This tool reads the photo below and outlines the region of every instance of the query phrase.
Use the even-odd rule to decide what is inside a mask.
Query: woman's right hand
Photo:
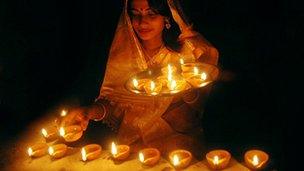
[[[87,127],[89,122],[89,118],[85,115],[87,109],[84,107],[77,107],[68,112],[68,114],[64,117],[63,118],[60,124],[60,127],[66,127],[72,125],[77,125],[81,126],[82,130],[85,131]]]

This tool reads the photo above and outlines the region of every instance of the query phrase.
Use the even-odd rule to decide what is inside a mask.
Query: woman
[[[166,66],[170,63],[177,64],[181,56],[187,61],[199,61],[216,65],[218,60],[218,51],[213,47],[198,33],[194,31],[184,18],[180,7],[178,3],[172,0],[125,0],[125,6],[119,22],[109,55],[105,76],[99,95],[94,104],[86,108],[81,108],[72,112],[66,117],[62,123],[63,126],[77,123],[81,124],[85,131],[89,120],[101,120],[117,131],[117,136],[119,143],[131,145],[133,150],[149,146],[156,147],[165,155],[172,150],[180,148],[189,150],[198,157],[202,155],[204,144],[203,146],[202,129],[200,122],[204,101],[210,88],[205,88],[201,90],[196,90],[189,93],[173,97],[149,97],[141,96],[128,92],[124,87],[125,82],[134,74],[149,68]]]

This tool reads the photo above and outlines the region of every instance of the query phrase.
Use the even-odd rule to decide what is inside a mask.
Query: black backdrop
[[[288,117],[293,117],[292,113],[285,113],[285,105],[292,104],[294,109],[298,110],[297,106],[287,100],[292,98],[286,90],[294,87],[287,86],[292,61],[287,49],[290,42],[300,30],[297,23],[289,19],[296,16],[299,8],[295,4],[277,1],[252,2],[237,0],[231,1],[221,0],[215,1],[206,0],[202,1],[183,1],[185,12],[194,24],[194,28],[204,35],[220,52],[220,59],[219,64],[223,72],[223,79],[216,83],[208,101],[203,122],[207,140],[210,148],[222,147],[230,150],[236,158],[241,158],[245,150],[254,147],[260,148],[270,153],[272,158],[271,167],[280,168],[284,166],[285,160],[284,140],[289,138],[285,132],[288,124]],[[50,109],[59,105],[66,101],[76,101],[80,104],[85,105],[91,103],[98,94],[100,84],[104,73],[108,50],[110,46],[122,7],[122,2],[118,0],[71,1],[29,0],[21,1],[0,1],[0,90],[1,140],[3,144],[13,141],[34,119],[41,117]]]

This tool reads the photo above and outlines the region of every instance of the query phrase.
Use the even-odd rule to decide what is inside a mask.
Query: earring
[[[166,29],[170,29],[171,25],[170,23],[166,23],[165,25]]]
[[[165,22],[166,24],[165,25],[166,29],[170,29],[171,25],[168,19],[167,18]]]

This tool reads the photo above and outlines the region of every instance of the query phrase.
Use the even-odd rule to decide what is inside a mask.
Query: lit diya
[[[113,142],[112,141],[111,148],[111,152],[114,159],[119,160],[125,160],[130,154],[130,147],[127,145],[117,145]]]
[[[191,152],[190,152],[186,150],[176,150],[174,151],[169,154],[169,158],[171,162],[175,168],[186,168],[190,163],[192,159],[192,155]]]
[[[27,152],[30,157],[40,157],[46,154],[48,149],[48,145],[45,143],[38,143],[28,148]]]
[[[169,64],[165,67],[161,68],[161,73],[164,75],[170,75],[171,73],[171,75],[175,73],[176,73],[177,69],[174,65]]]
[[[144,89],[144,85],[151,80],[147,79],[139,79],[133,78],[132,81],[132,85],[134,90],[136,90],[143,91]]]
[[[55,122],[56,126],[59,126],[61,124],[62,118],[63,118],[67,115],[67,111],[66,110],[62,110],[60,114],[60,118],[57,117],[54,122]]]
[[[55,144],[57,145],[53,145],[48,148],[48,152],[51,157],[56,159],[61,158],[66,154],[67,150],[67,145],[63,144]]]
[[[269,158],[268,154],[263,151],[259,150],[249,150],[251,151],[247,151],[244,156],[245,162],[248,167],[254,170],[258,170],[264,168]]]
[[[210,83],[210,79],[209,81],[207,74],[205,72],[201,72],[203,73],[198,74],[188,77],[187,81],[194,87],[204,87],[206,85]]]
[[[152,166],[156,164],[160,159],[160,153],[158,149],[154,148],[146,148],[142,150],[139,153],[139,160],[143,165]]]
[[[54,125],[53,127],[43,128],[42,127],[41,132],[44,138],[48,141],[55,140],[58,136],[58,131],[56,127]]]
[[[81,150],[81,156],[83,161],[92,160],[96,159],[100,156],[102,149],[100,145],[96,144],[91,144],[84,146]]]
[[[162,89],[162,84],[160,82],[151,80],[151,81],[145,83],[144,88],[147,94],[151,95],[155,95],[159,94]]]
[[[226,168],[229,163],[231,156],[229,152],[225,150],[213,150],[206,154],[206,158],[209,165],[212,169],[222,169]]]
[[[65,117],[67,115],[67,111],[66,110],[62,110],[62,112],[60,114],[61,117]]]
[[[63,137],[66,142],[72,142],[77,140],[82,137],[83,132],[82,127],[78,125],[70,125],[72,126],[62,127],[60,128],[59,131],[61,137]]]

